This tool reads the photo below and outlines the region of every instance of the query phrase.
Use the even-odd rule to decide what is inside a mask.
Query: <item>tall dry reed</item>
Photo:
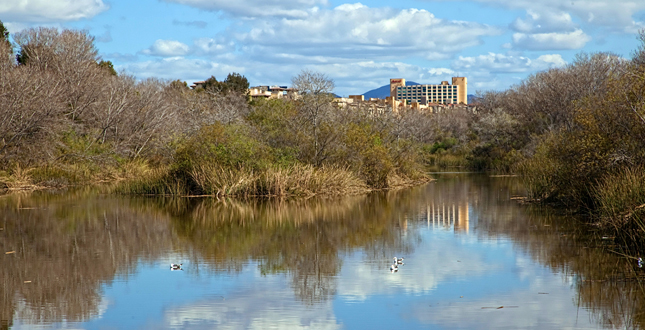
[[[240,196],[305,196],[323,194],[354,194],[367,191],[367,186],[351,172],[338,166],[315,168],[314,166],[297,164],[287,167],[270,167],[262,171],[256,171],[249,169],[241,169],[225,168],[218,166],[201,165],[190,172],[190,176],[194,182],[198,190],[207,195],[229,196],[233,195]]]
[[[614,174],[606,175],[594,188],[594,195],[598,212],[604,223],[619,228],[634,226],[640,230],[641,234],[645,234],[645,228],[644,224],[645,216],[645,170],[642,166],[633,168],[626,168]]]

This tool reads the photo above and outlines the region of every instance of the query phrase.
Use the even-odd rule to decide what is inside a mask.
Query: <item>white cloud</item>
[[[351,267],[344,267],[338,278],[337,294],[342,299],[349,301],[362,301],[374,295],[393,294],[400,292],[418,295],[432,291],[443,283],[463,276],[474,277],[493,272],[501,267],[500,265],[486,260],[484,254],[470,250],[460,243],[436,240],[425,243],[423,253],[416,252],[415,257],[410,257],[397,273],[392,273],[387,270],[387,266],[383,265],[360,263]]]
[[[142,51],[143,54],[150,55],[167,57],[176,56],[183,56],[189,53],[190,49],[189,46],[178,41],[170,40],[163,40],[159,39],[149,48]]]
[[[206,38],[199,38],[194,41],[193,49],[200,54],[209,54],[211,55],[216,54],[220,54],[234,50],[235,44],[231,41],[227,41],[221,38],[220,39]]]
[[[569,32],[574,31],[576,27],[573,22],[570,14],[563,12],[552,12],[540,13],[532,10],[528,10],[526,19],[518,18],[511,24],[511,28],[517,32],[526,33],[541,33],[564,32]]]
[[[269,16],[290,17],[303,17],[307,16],[307,12],[316,6],[321,5],[327,5],[327,0],[287,0],[277,1],[255,0],[238,0],[234,1],[226,0],[164,0],[167,2],[172,2],[190,6],[205,10],[222,12],[241,17],[265,17]]]
[[[389,8],[370,8],[361,4],[345,4],[330,10],[312,10],[306,18],[288,18],[271,21],[264,21],[255,25],[250,31],[236,35],[237,39],[247,46],[246,52],[254,52],[261,57],[286,49],[297,54],[309,56],[327,56],[341,58],[368,58],[373,59],[377,57],[397,58],[418,56],[429,59],[444,59],[461,50],[481,44],[481,37],[501,34],[498,28],[478,23],[446,20],[437,18],[431,13],[425,10],[411,9],[398,10]]]
[[[513,45],[517,48],[531,50],[563,50],[580,49],[584,47],[587,42],[591,40],[591,36],[585,34],[582,30],[578,29],[568,33],[539,33],[533,34],[517,33],[513,34]]]
[[[604,26],[623,31],[633,31],[635,26],[644,22],[635,22],[633,16],[640,11],[645,10],[645,1],[639,0],[577,0],[573,1],[551,0],[543,0],[539,1],[531,0],[516,0],[512,1],[504,0],[475,0],[479,2],[514,9],[523,9],[528,11],[540,13],[543,20],[550,15],[557,17],[563,14],[570,14],[587,23],[594,25]]]
[[[564,285],[560,276],[556,275],[546,276],[541,279],[532,281],[529,287],[508,292],[502,292],[472,299],[466,296],[447,301],[433,302],[430,304],[418,303],[410,309],[410,317],[415,319],[425,324],[439,325],[440,328],[484,329],[538,329],[551,328],[558,329],[597,328],[598,324],[594,324],[594,317],[589,308],[579,308],[571,299],[574,289]],[[580,315],[572,318],[571,315]]]
[[[488,72],[493,74],[502,73],[522,73],[543,70],[551,68],[564,66],[566,62],[559,54],[543,55],[533,60],[527,57],[521,56],[515,56],[493,53],[487,53],[489,54],[472,57],[459,57],[459,59],[454,61],[452,65],[454,70],[469,72],[475,71]]]
[[[8,1],[0,1],[0,20],[11,22],[31,22],[36,23],[62,21],[71,21],[90,18],[108,9],[108,6],[104,4],[102,0],[10,0]]]
[[[120,65],[116,67],[119,71],[123,69],[127,72],[141,79],[155,77],[165,79],[180,79],[189,82],[203,80],[213,75],[217,77],[224,77],[232,72],[245,73],[245,68],[240,66],[211,62],[212,61],[190,59],[179,57],[171,57],[158,60],[150,61],[129,63],[124,65]]]
[[[254,285],[244,289],[231,292],[224,297],[218,296],[184,305],[172,306],[164,311],[163,322],[152,324],[155,329],[203,329],[207,328],[230,329],[319,329],[333,330],[343,328],[334,315],[334,307],[331,301],[321,302],[312,307],[296,300],[293,293],[288,290],[275,289],[289,285],[282,276],[262,277],[262,285]]]

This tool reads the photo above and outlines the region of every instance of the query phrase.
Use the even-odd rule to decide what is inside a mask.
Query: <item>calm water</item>
[[[312,199],[304,201],[250,201],[203,199],[134,198],[101,194],[89,190],[4,196],[0,198],[0,259],[0,329],[340,329],[552,329],[643,328],[645,289],[635,278],[645,274],[630,261],[605,251],[612,248],[611,240],[596,240],[571,220],[518,204],[510,199],[523,194],[517,178],[497,178],[468,174],[444,174],[428,185],[408,190],[337,199]],[[406,257],[398,272],[389,271],[393,256]],[[171,271],[170,263],[183,263],[182,271]]]

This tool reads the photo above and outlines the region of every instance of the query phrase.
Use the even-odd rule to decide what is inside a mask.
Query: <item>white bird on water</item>
[[[398,270],[398,266],[395,264],[394,264],[390,266],[390,270],[393,272],[399,271]]]
[[[400,258],[394,257],[393,260],[394,258],[394,263],[397,264],[403,264],[403,262],[404,258]]]
[[[171,263],[170,268],[172,270],[182,270],[181,266],[184,264],[177,264]]]

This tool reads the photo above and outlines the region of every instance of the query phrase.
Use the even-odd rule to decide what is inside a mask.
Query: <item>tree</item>
[[[95,65],[98,59],[98,51],[94,46],[94,38],[86,31],[81,31],[65,29],[61,31],[55,28],[50,28],[41,27],[28,29],[14,34],[14,40],[19,48],[19,52],[17,56],[17,61],[22,65],[30,65],[35,66],[41,69],[50,69],[56,71],[65,71],[71,66],[76,66],[91,63]]]
[[[292,78],[292,87],[297,90],[300,96],[297,102],[297,109],[307,125],[311,128],[311,132],[313,141],[313,163],[319,167],[326,157],[326,148],[330,139],[334,136],[329,136],[325,139],[321,139],[320,133],[323,119],[328,115],[332,107],[334,83],[332,79],[321,73],[308,70],[303,70],[300,74]]]
[[[219,81],[213,76],[206,80],[202,86],[206,92],[215,95],[224,95],[232,92],[244,95],[248,94],[249,83],[247,79],[243,76],[237,73],[233,72],[228,74],[227,78],[223,81]]]
[[[0,70],[9,69],[13,64],[13,48],[9,39],[9,33],[0,20]]]
[[[248,88],[249,90],[249,83],[246,77],[243,76],[238,73],[233,72],[229,74],[224,82],[227,86],[229,90],[243,95],[247,95],[249,93]]]
[[[205,81],[201,86],[204,90],[205,91],[213,94],[217,94],[221,92],[222,92],[222,83],[218,82],[215,76],[212,76],[206,80]]]
[[[113,76],[117,76],[117,74],[116,70],[115,70],[112,62],[111,61],[107,61],[101,60],[98,64],[99,67],[103,69],[108,73]]]
[[[1,20],[0,23],[0,42],[3,42],[10,46],[9,36],[9,32],[5,27],[2,22]]]

